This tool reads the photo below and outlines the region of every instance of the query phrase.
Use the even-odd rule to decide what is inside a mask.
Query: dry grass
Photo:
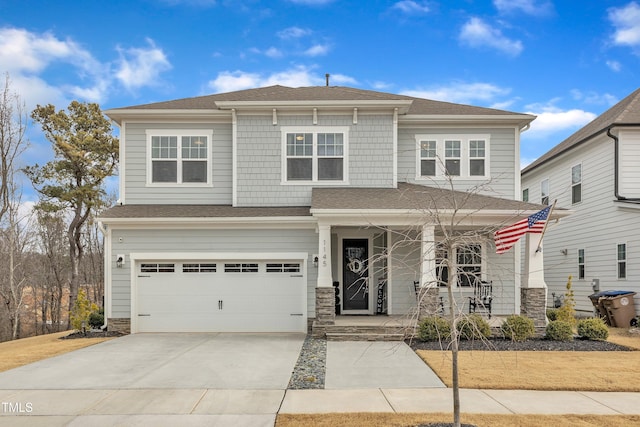
[[[605,392],[620,391],[640,392],[640,352],[599,352],[519,351],[507,352],[485,351],[464,351],[459,353],[459,378],[461,388],[492,389],[558,390],[601,391]],[[418,354],[436,373],[447,386],[451,387],[451,353],[446,351],[425,351],[419,350]],[[640,335],[624,329],[611,328],[609,341],[640,350]]]
[[[424,414],[376,413],[358,413],[344,414],[282,414],[277,416],[276,427],[306,427],[310,426],[321,427],[397,427],[414,426],[422,423],[445,422],[452,422],[452,415],[443,413]],[[565,427],[612,427],[640,425],[640,416],[635,415],[621,416],[565,415],[560,416],[538,415],[503,415],[481,414],[463,414],[461,418],[463,423],[475,424],[480,427],[536,427],[550,425],[561,425]]]
[[[63,340],[58,338],[69,335],[72,331],[65,331],[63,332],[38,336],[0,343],[0,372],[8,370],[44,359],[62,354],[111,339],[112,338],[87,338]]]

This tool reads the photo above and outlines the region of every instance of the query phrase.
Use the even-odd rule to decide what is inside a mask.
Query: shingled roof
[[[398,183],[398,188],[314,188],[312,192],[312,210],[384,210],[388,209],[407,210],[450,210],[456,208],[466,210],[485,210],[519,212],[530,210],[536,211],[545,207],[541,205],[496,197],[441,188],[407,183]]]
[[[588,140],[594,136],[606,130],[609,126],[616,125],[623,125],[636,124],[640,126],[640,88],[632,93],[573,134],[523,169],[521,174],[525,174],[561,154]]]
[[[281,102],[328,101],[388,101],[411,102],[408,114],[415,115],[506,115],[523,116],[523,114],[489,108],[465,105],[419,98],[408,96],[340,86],[316,86],[295,88],[278,85],[273,86],[223,93],[126,107],[109,110],[116,112],[120,110],[140,110],[185,109],[189,110],[210,109],[219,109],[218,102]]]
[[[303,217],[311,215],[308,207],[234,207],[227,205],[161,205],[157,204],[141,205],[132,204],[134,205],[121,205],[115,206],[107,210],[100,215],[100,220],[117,219],[143,219],[178,218],[242,218],[265,217]]]

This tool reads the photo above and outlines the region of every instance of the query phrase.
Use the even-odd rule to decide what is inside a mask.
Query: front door
[[[364,238],[358,239],[343,239],[343,294],[342,302],[344,311],[369,311],[369,293],[368,248],[369,244],[368,239]]]

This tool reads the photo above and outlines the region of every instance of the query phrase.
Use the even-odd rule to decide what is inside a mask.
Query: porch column
[[[428,316],[432,316],[436,314],[439,306],[438,303],[439,290],[437,284],[435,255],[435,227],[431,225],[426,225],[422,227],[421,238],[421,266],[419,286],[416,297],[418,302],[418,315],[419,319]]]
[[[330,325],[334,324],[335,318],[335,288],[333,287],[332,270],[331,266],[332,262],[331,243],[331,225],[320,224],[318,227],[319,235],[318,268],[318,273],[317,286],[315,290],[316,294],[316,302],[315,306],[316,312],[316,324],[321,325]]]
[[[521,314],[533,319],[536,327],[545,327],[547,322],[546,313],[547,287],[544,277],[544,259],[542,250],[536,253],[540,239],[540,235],[527,233],[525,247],[525,263],[524,274],[522,278],[521,295]]]

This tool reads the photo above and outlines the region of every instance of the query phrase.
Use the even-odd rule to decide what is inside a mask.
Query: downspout
[[[614,195],[618,201],[640,201],[640,198],[627,198],[619,194],[619,138],[615,135],[611,133],[612,129],[617,126],[624,126],[626,125],[611,125],[606,128],[606,135],[613,139],[614,143]],[[633,124],[629,124],[629,126],[638,126]]]

